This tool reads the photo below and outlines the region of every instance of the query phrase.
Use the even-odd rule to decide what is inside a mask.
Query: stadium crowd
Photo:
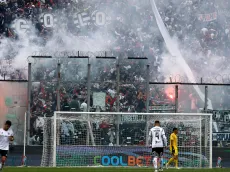
[[[212,56],[222,56],[228,60],[227,57],[229,53],[229,28],[227,20],[227,14],[219,12],[219,8],[221,9],[229,5],[229,2],[215,3],[215,1],[205,2],[200,1],[182,1],[176,8],[177,3],[168,1],[166,2],[158,2],[159,4],[161,15],[170,33],[178,38],[182,42],[184,47],[189,47],[190,51],[195,52],[198,50],[197,56],[210,58]],[[126,5],[123,1],[115,2],[101,1],[97,3],[90,3],[90,5],[95,4],[106,7],[107,3],[114,8],[119,8],[122,19],[120,18],[116,21],[112,23],[115,26],[113,31],[115,38],[115,42],[111,48],[113,51],[124,52],[129,56],[133,56],[143,54],[149,58],[151,64],[155,64],[151,68],[151,80],[163,80],[160,71],[160,67],[162,60],[161,55],[164,51],[163,38],[152,31],[149,23],[154,23],[154,18],[151,9],[144,4],[131,1]],[[113,93],[116,89],[116,85],[110,83],[107,81],[116,80],[116,76],[115,65],[107,63],[106,65],[99,75],[101,77],[94,79],[100,82],[102,77],[104,82],[100,86],[99,91],[107,92],[113,88]],[[123,69],[124,75],[122,79],[124,83],[133,84],[134,80],[132,82],[129,78],[138,78],[142,80],[142,85],[144,85],[144,73],[139,64],[136,68],[129,64],[124,63],[124,68]],[[77,79],[82,84],[70,85],[75,88],[75,92],[78,96],[84,94],[83,102],[86,97],[86,81],[85,77],[76,79],[72,74],[69,81],[72,82]],[[70,4],[75,2],[65,2],[61,5],[59,3],[51,2],[45,2],[45,4],[39,3],[42,10],[48,9],[53,10],[65,8],[70,3]],[[229,96],[223,96],[230,94],[229,89],[221,89],[221,94],[223,97],[218,101],[214,101],[215,108],[227,108],[228,105],[224,102],[228,102]],[[190,61],[193,71],[199,72],[204,64],[197,60]],[[131,93],[126,92],[123,88],[121,93],[127,98],[129,105],[135,105],[134,101],[132,103],[128,100],[136,100],[128,95],[133,95],[131,90],[132,86],[128,85]],[[158,87],[154,94],[153,100],[160,99],[162,101],[167,100],[167,95],[165,95],[163,91],[157,95],[159,89]],[[140,98],[145,91],[143,89],[140,93],[140,85],[135,83],[135,95]],[[77,1],[77,8],[82,9],[83,7],[87,7],[87,2],[81,1]],[[65,90],[70,90],[73,92],[74,88],[66,88],[63,85],[63,91],[68,94],[67,99],[74,97]],[[214,98],[216,94],[220,92],[220,89],[212,89],[211,99]],[[107,93],[107,99],[114,103],[115,101],[109,97]],[[125,18],[121,13],[129,12]],[[54,69],[50,69],[44,72],[54,72]],[[142,107],[140,111],[144,110],[143,103],[140,103]],[[134,17],[136,22],[130,22],[127,20],[133,20]],[[93,27],[87,27],[87,29],[96,29]],[[39,74],[42,76],[47,76],[47,74]],[[67,79],[67,73],[63,78]],[[78,71],[73,71],[79,74],[79,68]],[[189,91],[188,95],[194,92]],[[36,6],[37,2],[32,2]],[[55,97],[53,92],[51,97]],[[180,12],[175,11],[179,8]],[[136,34],[134,28],[138,31]],[[205,14],[201,13],[205,10]],[[43,78],[43,80],[47,80],[47,78]],[[181,27],[185,25],[187,27]],[[143,13],[138,13],[140,11]],[[64,67],[69,68],[69,66]]]

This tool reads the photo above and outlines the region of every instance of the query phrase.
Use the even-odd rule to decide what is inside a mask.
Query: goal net
[[[149,130],[153,127],[156,120],[160,121],[161,125],[165,130],[168,141],[174,127],[179,129],[178,137],[179,157],[179,167],[206,168],[212,167],[212,121],[211,114],[207,114],[197,113],[193,114],[185,113],[180,114],[176,113],[128,113],[82,112],[55,112],[53,118],[45,118],[43,152],[42,161],[41,165],[46,166],[61,167],[65,166],[69,167],[84,166],[137,166],[141,167],[152,166],[152,156],[151,149],[148,145],[148,136]],[[172,157],[167,147],[164,151],[163,163],[165,163]]]

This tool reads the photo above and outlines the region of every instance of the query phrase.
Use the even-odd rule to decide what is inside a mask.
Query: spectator
[[[80,107],[80,108],[83,112],[87,112],[87,106],[86,101],[87,100],[83,101]]]
[[[61,110],[64,111],[70,111],[70,106],[68,102],[68,99],[66,97],[63,102],[63,104]]]
[[[195,95],[194,94],[190,94],[189,96],[191,103],[191,112],[196,113],[197,113],[198,110],[197,103],[198,105],[198,101]]]
[[[70,104],[70,109],[71,111],[75,111],[79,112],[80,111],[79,100],[78,102],[77,97],[78,96],[74,95],[72,100]]]

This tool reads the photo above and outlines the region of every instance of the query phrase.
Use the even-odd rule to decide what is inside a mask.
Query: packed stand
[[[116,20],[112,22],[108,30],[99,30],[106,35],[108,33],[113,35],[109,42],[112,42],[109,47],[112,51],[123,52],[129,56],[145,56],[149,57],[151,65],[151,80],[163,81],[164,79],[160,72],[160,68],[162,61],[161,56],[164,51],[164,41],[160,35],[155,32],[151,25],[156,26],[155,20],[151,8],[143,2],[133,1],[126,2],[122,0],[114,2],[105,0],[88,2],[82,0],[61,2],[59,1],[31,1],[17,0],[8,1],[2,0],[0,6],[0,31],[1,37],[9,37],[13,39],[17,39],[18,35],[11,26],[12,22],[17,18],[25,18],[31,20],[37,31],[37,34],[45,40],[41,44],[46,44],[48,38],[52,36],[52,29],[44,27],[44,24],[40,22],[39,14],[49,12],[53,13],[60,18],[60,24],[68,16],[69,22],[67,25],[67,31],[77,35],[86,34],[99,29],[91,24],[83,28],[77,28],[71,24],[74,19],[71,14],[84,10],[90,13],[97,8],[105,10],[109,8],[117,12]],[[225,1],[218,1],[212,0],[207,2],[199,0],[181,1],[176,2],[169,0],[157,2],[161,16],[170,34],[180,40],[181,44],[181,49],[190,50],[192,54],[196,54],[199,60],[189,57],[188,61],[195,74],[199,75],[202,65],[210,65],[208,59],[216,56],[220,56],[227,63],[229,51],[230,37],[228,17],[228,12],[229,2]],[[9,79],[26,79],[22,75],[23,71],[10,72],[1,70],[2,77],[10,73]],[[218,70],[223,70],[228,67],[224,63]],[[210,71],[206,76],[214,76],[217,74]],[[225,89],[222,94],[229,95],[229,89]],[[221,108],[222,104],[218,102],[219,106],[215,108]],[[224,82],[229,82],[228,77]],[[203,60],[202,64],[199,59]]]

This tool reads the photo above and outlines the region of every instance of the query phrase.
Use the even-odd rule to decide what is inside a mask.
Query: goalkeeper
[[[172,157],[166,165],[166,167],[167,169],[169,165],[174,161],[175,162],[175,166],[178,170],[178,137],[177,139],[178,130],[177,128],[173,128],[173,132],[170,136],[170,151],[172,155]]]

